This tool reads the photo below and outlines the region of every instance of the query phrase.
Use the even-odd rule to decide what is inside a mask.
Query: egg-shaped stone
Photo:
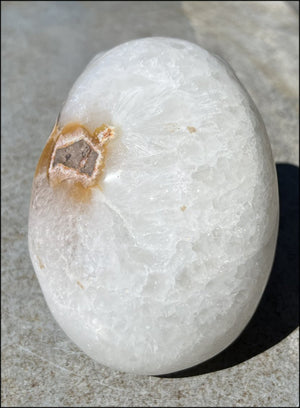
[[[276,172],[269,142],[263,122],[252,100],[227,63],[195,44],[178,39],[154,37],[129,41],[95,57],[75,83],[70,92],[40,158],[34,177],[29,219],[29,248],[33,265],[47,303],[54,317],[66,334],[88,355],[100,363],[124,371],[145,374],[164,374],[184,369],[204,361],[220,352],[237,338],[254,313],[265,287],[272,266],[277,238],[279,205]]]

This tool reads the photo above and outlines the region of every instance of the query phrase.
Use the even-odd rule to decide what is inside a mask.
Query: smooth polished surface
[[[278,231],[278,191],[276,171],[269,142],[262,119],[254,104],[228,64],[194,43],[167,37],[148,37],[127,42],[95,57],[74,84],[63,107],[56,125],[42,153],[34,179],[31,201],[28,234],[31,259],[49,307],[59,324],[80,348],[97,361],[110,367],[138,374],[168,374],[194,366],[214,356],[235,340],[252,317],[265,287],[273,263]]]
[[[2,121],[2,318],[2,404],[27,406],[56,405],[99,405],[222,406],[227,405],[296,406],[298,402],[298,364],[297,265],[297,211],[298,207],[297,186],[298,175],[297,108],[298,104],[297,37],[298,16],[290,5],[282,2],[226,3],[212,2],[157,3],[151,2],[136,4],[78,2],[74,3],[43,3],[3,2],[2,7],[3,52],[2,79],[3,104]],[[44,144],[39,135],[49,134],[55,117],[71,86],[93,55],[129,39],[150,35],[176,36],[196,42],[229,61],[253,98],[264,118],[277,166],[279,182],[281,213],[278,248],[270,281],[262,302],[249,326],[237,342],[213,361],[172,378],[138,377],[108,369],[93,362],[68,340],[49,313],[31,265],[27,249],[27,217],[30,187],[36,163]]]

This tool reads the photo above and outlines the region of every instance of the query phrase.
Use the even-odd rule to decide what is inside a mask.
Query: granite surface
[[[174,2],[91,2],[87,1],[65,2],[24,2],[2,1],[2,125],[1,152],[2,282],[1,393],[2,406],[264,406],[299,406],[298,303],[298,179],[299,154],[298,131],[298,57],[298,2],[263,1],[241,2]],[[253,98],[265,121],[277,166],[280,195],[281,218],[277,250],[271,277],[262,300],[251,322],[236,342],[214,359],[185,371],[161,377],[137,376],[112,370],[94,362],[76,347],[57,325],[47,307],[30,261],[27,246],[27,222],[31,185],[36,164],[62,104],[73,82],[95,54],[130,39],[154,35],[177,37],[193,41],[228,60]]]

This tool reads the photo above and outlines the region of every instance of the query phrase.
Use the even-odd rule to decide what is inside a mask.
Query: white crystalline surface
[[[94,188],[89,202],[72,200],[63,189],[53,189],[49,184],[46,171],[35,176],[33,187],[29,223],[29,245],[32,262],[50,310],[67,335],[83,350],[98,362],[119,370],[144,374],[163,374],[183,369],[207,360],[228,346],[241,332],[255,311],[266,284],[273,261],[278,229],[278,197],[276,173],[268,138],[261,118],[249,96],[229,66],[222,60],[196,45],[182,40],[156,37],[130,41],[94,58],[74,85],[61,112],[58,125],[62,127],[76,121],[92,132],[104,123],[114,127],[116,136],[109,142],[101,188]]]

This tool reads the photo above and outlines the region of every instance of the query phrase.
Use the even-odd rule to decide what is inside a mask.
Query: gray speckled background
[[[2,277],[2,378],[1,397],[3,406],[280,406],[298,406],[298,230],[298,57],[298,2],[255,2],[91,2],[87,1],[55,2],[24,2],[2,1],[2,8]],[[197,43],[225,58],[233,67],[255,101],[265,121],[277,165],[280,193],[281,217],[277,252],[270,280],[257,312],[239,339],[225,351],[210,361],[186,371],[163,377],[137,376],[118,372],[97,364],[81,352],[65,335],[53,319],[46,305],[28,255],[27,242],[27,220],[31,185],[36,164],[62,104],[73,82],[95,54],[130,39],[154,35],[180,37]]]

